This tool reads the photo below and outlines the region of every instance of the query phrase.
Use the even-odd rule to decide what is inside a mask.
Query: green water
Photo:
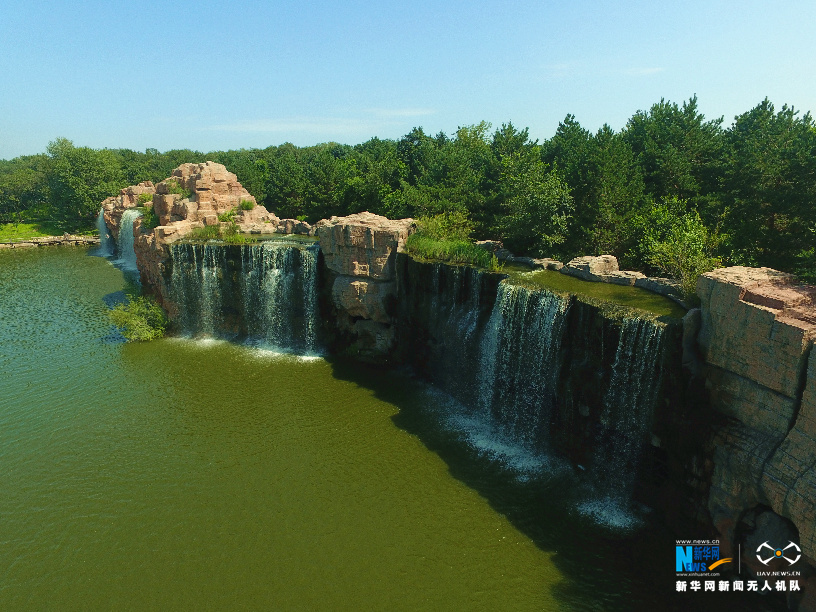
[[[682,318],[686,312],[684,308],[671,300],[665,297],[638,287],[585,281],[575,277],[549,270],[531,271],[525,268],[507,267],[505,271],[510,275],[510,282],[533,287],[541,287],[560,293],[569,293],[607,301],[618,305],[641,310],[660,316],[668,316],[676,318]]]
[[[319,359],[306,360],[225,343],[169,339],[147,344],[123,344],[110,331],[103,298],[125,288],[122,274],[103,259],[90,257],[86,249],[65,247],[0,253],[0,610],[593,610],[672,609],[673,602],[673,537],[654,526],[619,535],[571,514],[572,501],[563,477],[545,476],[535,459],[505,448],[471,426],[470,443],[440,418],[446,400],[407,377]]]

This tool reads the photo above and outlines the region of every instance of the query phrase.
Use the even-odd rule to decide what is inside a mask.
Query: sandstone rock
[[[661,295],[682,298],[683,294],[680,282],[674,279],[655,277],[642,277],[635,280],[635,286]]]
[[[790,275],[766,268],[733,267],[716,270],[700,277],[696,288],[701,300],[701,328],[698,340],[705,363],[704,370],[713,408],[734,420],[720,433],[709,500],[709,509],[717,527],[726,538],[732,538],[736,522],[746,511],[761,505],[770,507],[775,514],[791,520],[799,531],[803,552],[810,561],[816,560],[816,373],[814,342],[816,332],[814,296],[816,288],[796,285]]]
[[[332,291],[333,301],[336,307],[343,310],[352,317],[359,317],[382,323],[387,323],[391,322],[390,310],[392,309],[391,304],[396,298],[396,282],[392,281],[384,282],[367,279],[359,279],[347,276],[338,276],[333,284]]]
[[[601,282],[629,286],[634,286],[637,280],[645,278],[645,275],[639,272],[633,271],[618,271],[599,275]]]
[[[555,260],[551,260],[547,265],[547,269],[554,271],[559,271],[563,269],[564,265],[562,262]]]
[[[697,292],[701,299],[703,316],[700,343],[707,363],[733,372],[790,398],[796,397],[801,372],[804,368],[807,347],[816,336],[816,324],[809,324],[805,321],[780,316],[785,311],[744,301],[745,296],[773,294],[774,289],[787,288],[792,282],[792,276],[765,268],[758,269],[735,267],[716,270],[701,276],[697,285]],[[778,296],[786,294],[779,290]]]
[[[317,223],[317,234],[320,239],[320,245],[328,268],[338,274],[365,277],[381,280],[390,280],[394,279],[396,253],[402,251],[408,236],[416,229],[413,219],[392,220],[368,212],[364,212],[344,217],[333,217],[329,220]]]
[[[603,280],[601,275],[609,275],[619,271],[617,259],[611,255],[603,255],[599,256],[584,256],[575,258],[566,264],[559,272],[577,277],[585,280],[599,282]]]

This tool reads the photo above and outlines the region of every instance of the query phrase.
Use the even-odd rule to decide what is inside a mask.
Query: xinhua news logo
[[[719,540],[696,540],[692,541],[676,541],[676,572],[678,576],[689,575],[720,575],[710,573],[723,565],[732,562],[732,558],[721,558]]]

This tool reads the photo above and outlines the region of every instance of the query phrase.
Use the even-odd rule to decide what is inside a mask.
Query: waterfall
[[[603,430],[596,441],[591,468],[594,489],[600,498],[584,503],[581,510],[609,524],[620,526],[631,524],[630,501],[637,475],[637,469],[652,422],[654,410],[661,383],[660,357],[662,352],[664,326],[647,319],[624,319],[622,325],[609,385],[605,394],[600,420]]]
[[[301,248],[284,243],[266,242],[258,245],[242,245],[241,250],[241,288],[242,304],[248,337],[275,347],[309,353],[316,352],[316,335],[318,323],[317,276],[318,246]]]
[[[250,342],[270,346],[275,349],[313,355],[318,349],[317,333],[319,324],[317,287],[319,250],[316,244],[307,247],[286,242],[268,241],[256,244],[231,246],[217,243],[198,244],[180,243],[171,245],[172,271],[170,285],[172,300],[178,307],[178,325],[184,333],[194,335],[244,337]]]
[[[104,209],[101,208],[97,217],[96,226],[99,232],[100,244],[98,251],[99,256],[108,257],[113,256],[115,246],[104,219]]]
[[[118,259],[114,262],[121,266],[124,270],[133,272],[138,270],[134,248],[134,234],[133,227],[135,219],[141,217],[141,213],[134,209],[129,209],[124,211],[120,223],[119,234],[117,238],[118,254]]]
[[[556,387],[561,365],[559,355],[569,299],[543,290],[536,291],[502,282],[499,286],[495,304],[481,341],[480,360],[479,409],[494,416],[508,435],[530,448],[546,446],[550,413],[556,401]]]

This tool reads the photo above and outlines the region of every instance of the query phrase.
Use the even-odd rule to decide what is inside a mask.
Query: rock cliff
[[[135,185],[122,189],[118,195],[110,197],[103,201],[101,205],[105,222],[110,231],[110,235],[116,240],[119,236],[121,218],[124,211],[139,206],[139,196],[143,194],[154,194],[156,190],[152,182],[146,181]]]
[[[791,523],[790,537],[798,537],[804,554],[812,563],[816,557],[816,353],[813,348],[816,337],[816,287],[798,286],[790,275],[766,268],[733,267],[716,270],[702,276],[698,283],[702,317],[699,344],[704,361],[704,376],[713,408],[728,418],[728,422],[717,434],[709,506],[713,523],[728,542],[738,543],[755,524],[745,518],[768,508]]]

